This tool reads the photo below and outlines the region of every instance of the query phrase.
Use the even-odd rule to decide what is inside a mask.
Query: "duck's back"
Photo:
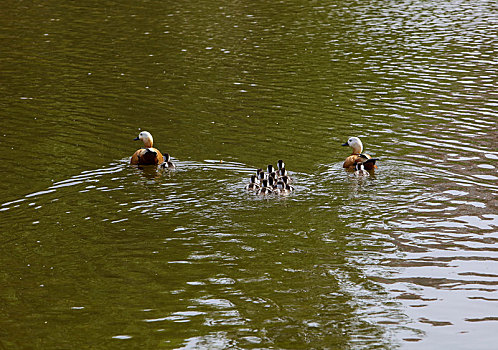
[[[130,164],[135,165],[156,165],[160,164],[164,162],[163,156],[160,151],[155,148],[146,148],[137,150],[131,157]]]
[[[361,157],[360,156],[356,154],[352,154],[346,158],[343,164],[343,168],[354,168],[355,165]]]

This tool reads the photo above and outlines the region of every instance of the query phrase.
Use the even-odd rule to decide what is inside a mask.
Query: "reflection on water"
[[[440,347],[492,349],[496,325],[498,216],[497,211],[497,134],[496,5],[493,1],[461,2],[408,1],[247,3],[170,2],[58,4],[47,0],[37,5],[8,5],[0,24],[8,43],[0,55],[3,71],[0,149],[4,168],[0,209],[1,231],[3,329],[0,344],[8,348],[112,347],[220,348],[304,348]],[[296,191],[286,197],[259,197],[242,189],[258,164],[268,164],[282,158],[293,172]],[[128,165],[138,127],[154,132],[155,146],[175,157],[177,169],[171,172]],[[341,168],[348,151],[340,145],[353,135],[362,138],[366,152],[379,159],[379,169],[369,177],[357,177]]]

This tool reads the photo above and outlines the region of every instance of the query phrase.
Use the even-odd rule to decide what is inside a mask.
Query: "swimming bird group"
[[[271,164],[267,166],[267,170],[265,173],[262,168],[256,170],[256,174],[251,175],[250,182],[245,187],[246,190],[255,192],[258,195],[268,195],[272,194],[285,195],[294,191],[294,187],[290,185],[292,181],[288,173],[282,160],[277,160],[277,170]]]
[[[266,173],[261,169],[256,170],[256,174],[252,175],[249,183],[245,188],[250,191],[254,191],[257,195],[278,194],[288,194],[295,190],[290,184],[292,181],[285,168],[285,164],[282,160],[278,160],[276,170],[272,165],[268,165]],[[153,147],[153,137],[148,131],[143,131],[133,140],[141,140],[145,147],[137,150],[132,156],[130,160],[130,164],[135,165],[155,165],[162,169],[173,169],[176,167],[168,153],[163,154],[157,149]],[[346,158],[343,164],[343,168],[354,171],[356,176],[368,176],[370,172],[377,168],[376,161],[379,160],[363,152],[363,145],[361,141],[358,137],[351,137],[341,146],[348,146],[352,148],[352,154]]]

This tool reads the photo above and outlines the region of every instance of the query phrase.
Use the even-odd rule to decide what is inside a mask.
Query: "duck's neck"
[[[362,146],[358,145],[356,145],[352,147],[353,151],[352,155],[358,155],[362,153]]]
[[[151,139],[147,138],[143,140],[144,144],[146,148],[152,148],[153,144],[153,140]]]

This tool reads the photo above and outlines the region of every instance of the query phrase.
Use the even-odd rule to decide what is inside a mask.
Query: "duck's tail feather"
[[[377,158],[371,158],[367,160],[362,164],[366,164],[370,163],[375,164],[377,160],[380,160]]]
[[[378,167],[375,164],[378,159],[379,158],[371,158],[362,163],[364,164],[363,165],[366,170],[371,170]]]

